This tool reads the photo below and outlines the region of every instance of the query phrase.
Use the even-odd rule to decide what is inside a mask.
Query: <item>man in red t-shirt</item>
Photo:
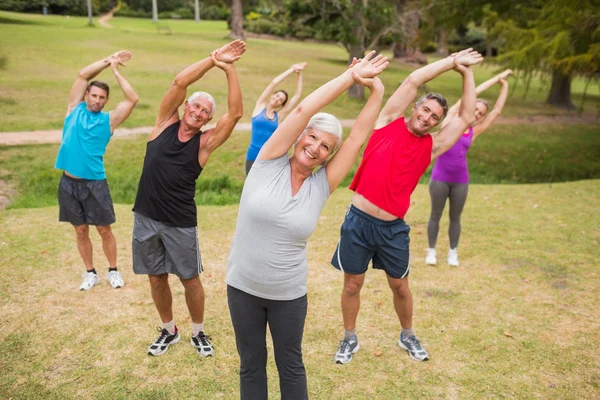
[[[362,162],[350,187],[354,192],[352,203],[341,229],[341,237],[332,259],[333,266],[344,272],[344,284],[341,299],[345,333],[334,358],[336,363],[344,364],[350,362],[354,353],[360,349],[355,330],[360,303],[360,290],[364,281],[369,262],[373,260],[373,268],[384,270],[394,297],[394,306],[402,328],[398,343],[414,360],[425,361],[429,356],[416,337],[412,329],[412,295],[408,283],[409,265],[409,227],[403,219],[410,205],[410,196],[431,160],[450,149],[474,120],[476,96],[474,78],[470,66],[480,63],[483,59],[478,52],[467,49],[412,72],[386,103],[380,113],[373,133],[365,150]],[[437,133],[429,133],[446,115],[448,108],[445,98],[437,93],[430,93],[420,98],[413,107],[411,117],[405,120],[404,113],[416,96],[418,87],[450,69],[454,69],[462,75],[463,89],[460,113]]]

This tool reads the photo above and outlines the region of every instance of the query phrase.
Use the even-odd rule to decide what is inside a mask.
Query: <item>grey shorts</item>
[[[382,269],[392,278],[398,279],[407,277],[409,273],[409,246],[410,240],[409,236],[410,228],[403,219],[387,221],[376,218],[351,205],[342,224],[340,239],[331,262],[334,267],[348,274],[362,274],[366,272],[372,259],[374,269]]]
[[[135,274],[157,275],[168,274],[174,274],[183,279],[189,279],[193,278],[202,272],[202,265],[199,248],[197,232],[197,227],[185,228],[174,227],[152,219],[134,211],[134,217],[132,247],[133,269]]]
[[[59,221],[64,222],[70,222],[73,226],[86,225],[91,225],[104,226],[113,224],[116,220],[113,204],[108,185],[106,180],[90,180],[73,178],[63,173],[60,181],[58,190],[59,210]]]

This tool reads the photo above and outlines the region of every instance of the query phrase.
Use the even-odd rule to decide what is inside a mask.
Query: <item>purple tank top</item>
[[[432,180],[451,183],[469,183],[469,176],[467,162],[467,153],[471,145],[473,136],[473,128],[469,127],[468,133],[461,135],[461,138],[456,142],[452,148],[438,157],[433,169],[431,176]]]

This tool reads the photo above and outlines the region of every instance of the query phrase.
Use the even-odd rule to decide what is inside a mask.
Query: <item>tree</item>
[[[240,39],[245,40],[245,36],[243,28],[243,7],[242,0],[232,0],[231,9],[231,31],[229,37],[233,39]]]
[[[598,79],[600,72],[600,13],[590,0],[553,0],[539,4],[535,1],[530,0],[517,7],[516,12],[528,17],[517,17],[506,20],[498,19],[498,13],[491,9],[487,10],[488,18],[496,21],[491,32],[492,36],[504,39],[506,43],[502,49],[503,53],[498,60],[514,69],[518,69],[523,73],[527,87],[533,76],[538,73],[551,78],[551,83],[547,103],[560,108],[575,109],[571,99],[571,82],[573,77],[582,76],[589,80]]]
[[[157,4],[157,0],[152,0],[152,21],[154,22],[158,22],[158,13]]]
[[[87,0],[88,21],[88,25],[93,25],[93,13],[92,4],[92,0]]]
[[[195,0],[194,7],[194,19],[196,23],[199,23],[200,21],[199,4],[199,0]]]

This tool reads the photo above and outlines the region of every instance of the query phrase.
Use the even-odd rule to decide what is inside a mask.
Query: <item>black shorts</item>
[[[389,221],[381,220],[370,215],[351,205],[347,213],[341,228],[341,233],[339,242],[331,262],[334,267],[348,274],[362,274],[367,271],[369,262],[373,259],[373,269],[383,269],[390,277],[398,279],[407,277],[409,273],[409,236],[410,228],[403,219]]]
[[[75,226],[84,225],[92,225],[103,226],[112,224],[116,221],[114,209],[106,179],[102,180],[90,180],[74,178],[63,174],[60,181],[58,190],[59,210],[59,221],[68,222]]]

